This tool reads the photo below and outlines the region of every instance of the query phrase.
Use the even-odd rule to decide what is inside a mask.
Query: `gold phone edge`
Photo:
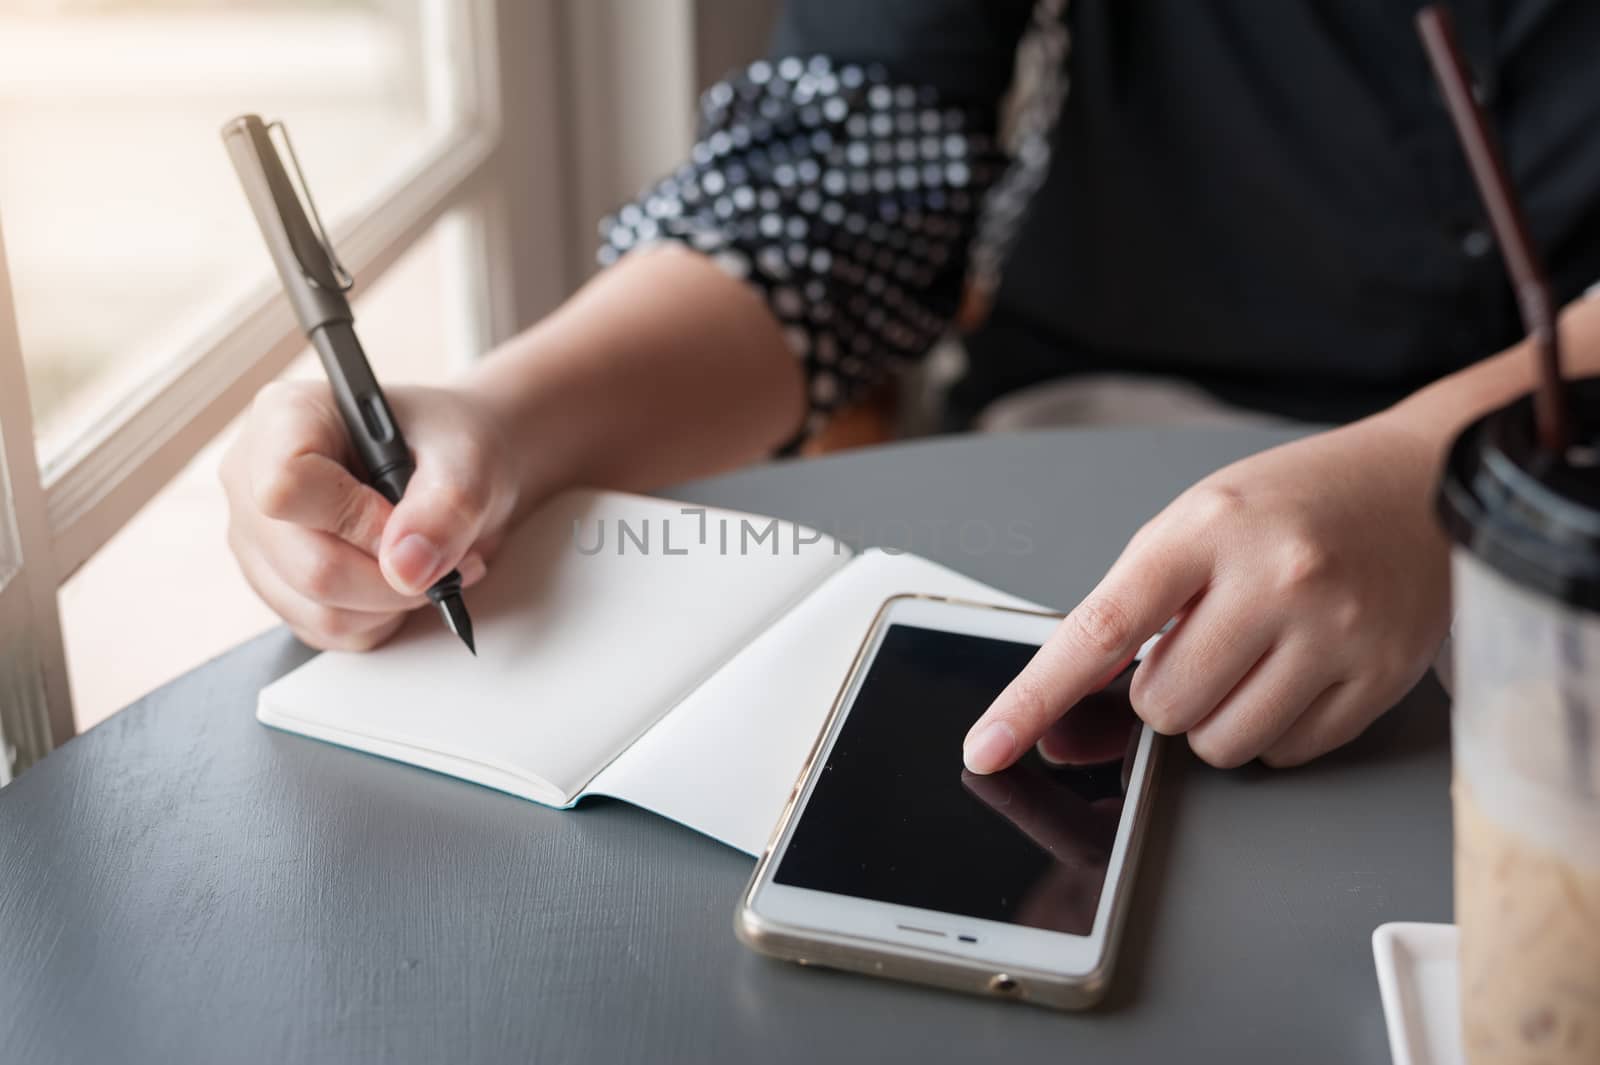
[[[1025,967],[1007,968],[1004,973],[978,961],[866,937],[836,935],[792,928],[765,918],[754,910],[754,897],[768,870],[778,840],[782,838],[797,810],[798,799],[812,775],[826,738],[831,734],[868,649],[892,606],[900,600],[924,600],[1009,613],[1058,618],[1066,615],[938,595],[902,593],[887,598],[876,613],[863,638],[737,908],[734,922],[737,939],[756,952],[781,960],[906,981],[944,989],[984,995],[1058,1009],[1079,1010],[1097,1005],[1107,992],[1148,827],[1161,737],[1153,734],[1138,805],[1135,810],[1124,867],[1113,896],[1105,946],[1096,967],[1088,973],[1069,976]]]

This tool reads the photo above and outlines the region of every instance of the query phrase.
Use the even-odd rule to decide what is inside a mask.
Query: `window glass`
[[[323,216],[331,222],[363,204],[432,138],[421,27],[426,0],[0,0],[0,208],[43,463],[215,321],[222,309],[270,275],[270,265],[219,136],[223,122],[244,111],[285,120]]]

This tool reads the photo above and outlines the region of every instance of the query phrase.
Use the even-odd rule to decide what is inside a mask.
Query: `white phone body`
[[[760,952],[798,962],[852,970],[1065,1008],[1090,1006],[1104,994],[1130,894],[1132,874],[1148,816],[1155,748],[1153,731],[1136,720],[1127,727],[1127,753],[1117,768],[1125,782],[1120,813],[1111,812],[1115,827],[1091,923],[1077,934],[799,886],[775,879],[849,718],[887,635],[896,626],[1038,646],[1046,640],[1061,619],[1055,615],[925,596],[896,596],[885,603],[866,638],[739,907],[735,926],[742,941]],[[903,632],[897,640],[930,638]],[[962,784],[970,790],[973,778],[962,773]],[[961,647],[945,639],[941,647]]]

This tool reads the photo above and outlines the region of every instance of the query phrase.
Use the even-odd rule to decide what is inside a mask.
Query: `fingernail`
[[[471,587],[486,575],[486,564],[480,555],[474,552],[464,557],[458,568],[460,574],[463,587]]]
[[[963,757],[966,768],[974,773],[985,774],[997,771],[1011,760],[1017,747],[1016,735],[1010,726],[1001,721],[981,728],[964,743]]]
[[[410,594],[420,593],[428,587],[441,561],[441,552],[431,541],[422,535],[413,533],[402,538],[389,553],[385,567],[391,581],[401,591]]]
[[[1043,761],[1052,766],[1066,766],[1068,762],[1066,756],[1057,756],[1061,753],[1051,747],[1049,734],[1034,746]]]

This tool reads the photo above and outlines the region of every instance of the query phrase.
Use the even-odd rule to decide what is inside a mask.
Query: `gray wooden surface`
[[[665,820],[604,800],[561,813],[441,776],[262,728],[252,718],[257,688],[309,656],[275,631],[186,676],[77,739],[0,793],[0,1060],[8,1062],[480,1062],[967,1061],[1387,1063],[1388,1059],[1368,936],[1383,920],[1450,918],[1446,700],[1431,679],[1352,747],[1301,771],[1210,771],[1174,744],[1159,779],[1155,828],[1141,873],[1121,969],[1105,1010],[1077,1016],[787,966],[753,956],[735,942],[730,921],[751,860]],[[921,443],[742,473],[689,486],[676,496],[786,516],[921,552],[1014,592],[1067,606],[1090,587],[1138,524],[1205,471],[1284,438],[1269,432],[1208,430],[1057,433]]]

